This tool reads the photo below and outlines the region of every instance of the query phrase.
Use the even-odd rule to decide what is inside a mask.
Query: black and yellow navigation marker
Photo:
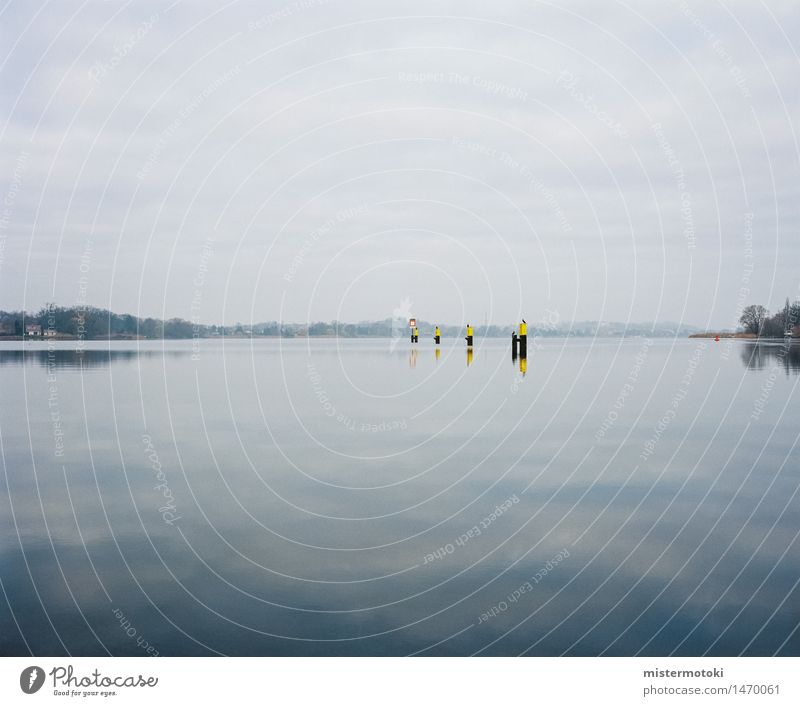
[[[413,329],[413,335],[412,342],[417,343],[419,342],[419,331],[418,327],[415,326]]]
[[[440,331],[440,327],[437,325],[435,328],[434,337],[434,341],[436,345],[440,345],[440,338],[441,336]]]
[[[519,336],[512,334],[512,360],[516,359],[517,349],[519,353],[519,370],[521,375],[525,376],[527,369],[527,324],[524,318],[519,325]]]
[[[466,336],[465,338],[467,343],[467,347],[471,349],[473,345],[473,328],[468,322],[466,329]]]

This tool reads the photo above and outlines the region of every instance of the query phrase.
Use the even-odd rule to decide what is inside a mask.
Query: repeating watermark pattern
[[[543,316],[532,326],[527,335],[530,344],[528,350],[532,352],[543,350],[543,344],[540,340],[549,332],[553,332],[557,327],[560,321],[560,315],[558,310],[551,310],[547,307]],[[521,387],[524,381],[526,373],[519,369],[515,373],[510,388],[511,395],[516,395]]]
[[[482,534],[484,530],[488,529],[496,520],[507,512],[515,505],[519,503],[519,498],[515,493],[502,503],[497,505],[494,510],[480,521],[467,530],[452,542],[450,542],[425,555],[423,560],[423,564],[427,564],[432,563],[454,553],[457,547],[463,547],[472,539]]]
[[[113,607],[112,612],[119,622],[121,629],[125,631],[126,635],[132,639],[135,639],[138,646],[149,655],[155,657],[159,656],[158,650],[139,634],[137,630],[126,617],[121,609]]]
[[[623,385],[620,389],[614,403],[596,432],[594,436],[597,441],[601,440],[605,435],[615,424],[628,398],[634,389],[647,357],[648,352],[653,343],[652,339],[645,337],[634,359],[634,363],[629,372]]]
[[[543,347],[541,340],[545,333],[554,331],[561,322],[560,312],[558,310],[546,308],[544,314],[536,323],[532,328],[532,332],[529,335],[530,342],[534,350],[541,350]]]
[[[308,378],[311,383],[314,393],[327,416],[331,417],[335,417],[337,413],[336,408],[328,396],[326,391],[322,383],[322,377],[317,371],[316,366],[312,363],[307,363],[307,372]]]
[[[614,134],[623,139],[627,140],[630,136],[628,131],[620,121],[616,120],[606,111],[598,107],[595,103],[593,94],[578,90],[581,78],[566,70],[562,70],[556,80],[556,85],[561,87],[570,97],[578,103],[584,106],[588,113],[594,116],[601,123],[611,130]]]
[[[297,253],[293,257],[289,266],[283,276],[284,281],[291,283],[294,277],[302,266],[306,257],[320,239],[331,233],[337,225],[362,215],[368,211],[368,204],[361,203],[355,206],[341,209],[314,230],[306,237]]]
[[[399,345],[407,340],[410,335],[410,321],[412,317],[412,309],[413,303],[410,297],[407,296],[402,298],[398,306],[393,308],[391,316],[391,335],[389,345],[391,351],[395,351]]]
[[[56,352],[54,337],[56,332],[55,323],[55,305],[51,303],[47,307],[46,327],[47,347],[47,373],[48,395],[48,405],[53,434],[54,446],[54,456],[60,458],[64,456],[64,432],[62,424],[62,415],[60,410],[58,380],[56,361]]]
[[[130,35],[126,41],[121,44],[115,44],[113,48],[113,52],[112,56],[105,60],[94,63],[89,70],[89,75],[90,79],[99,84],[112,72],[116,69],[125,57],[130,54],[133,50],[152,30],[159,20],[159,13],[154,13],[148,19],[141,22],[138,26],[135,32]]]
[[[480,12],[290,0],[250,8],[172,5],[132,13],[102,4],[98,14],[87,4],[78,17],[50,2],[45,13],[10,24],[11,44],[5,179],[0,188],[0,350],[2,453],[9,461],[5,490],[14,522],[4,522],[2,653],[35,655],[11,665],[10,691],[67,698],[144,696],[167,686],[159,665],[68,658],[91,649],[142,657],[175,654],[483,654],[796,654],[800,648],[793,550],[798,526],[791,459],[800,365],[799,302],[768,312],[800,280],[792,271],[792,103],[791,7],[756,12],[693,0],[670,0],[666,12],[610,3],[601,16],[575,7],[552,18],[506,7]],[[237,246],[229,263],[226,237],[209,225],[248,177],[248,157],[226,171],[214,159],[251,126],[259,126],[250,157],[281,149],[265,181],[290,185],[299,165],[305,178],[279,201],[290,219]],[[113,246],[132,213],[139,232],[164,233],[189,210],[199,224],[173,259],[124,260]],[[648,696],[667,691],[651,679],[723,679],[723,669],[671,671],[658,661],[633,672]],[[655,472],[671,457],[726,466],[684,476],[678,492],[664,494]],[[755,340],[712,343],[684,318],[725,323],[734,311]],[[189,396],[163,411],[164,392],[191,388],[201,371],[220,371],[203,379],[208,407]],[[226,211],[226,231],[240,232],[267,197],[268,185],[243,208]],[[357,239],[405,224],[417,233],[374,250]],[[105,503],[104,467],[135,496],[135,503]],[[624,83],[625,91],[603,92],[590,67],[609,66]],[[644,228],[628,240],[629,222],[660,225],[664,214],[670,241],[665,247]],[[125,178],[103,183],[132,136],[137,131]],[[588,148],[550,118],[566,114],[596,142]],[[186,146],[203,157],[193,173],[179,167]],[[213,319],[217,296],[243,325]],[[227,692],[259,682],[253,673],[228,678]],[[210,674],[168,688],[210,690]],[[429,205],[393,217],[403,196]],[[376,268],[401,263],[404,277],[375,277]],[[273,105],[287,110],[281,121],[259,123]],[[62,290],[75,307],[41,304]],[[102,130],[102,154],[80,152]],[[527,318],[524,359],[515,315]],[[547,21],[548,47],[537,41],[538,20]],[[614,257],[616,282],[597,271]],[[179,459],[194,459],[191,487]],[[181,416],[179,424],[160,425],[164,411]],[[234,117],[205,133],[219,112]],[[472,321],[479,346],[461,334]],[[197,179],[211,196],[194,199]],[[348,276],[324,278],[339,263]],[[556,278],[543,297],[543,272]],[[171,200],[148,207],[173,186]],[[158,303],[165,321],[146,315]]]
[[[553,193],[534,173],[530,167],[507,152],[503,151],[500,155],[500,159],[501,163],[518,173],[542,198],[555,214],[562,232],[567,233],[571,233],[573,229],[570,222],[567,217],[558,200]]]
[[[758,421],[766,406],[767,401],[774,387],[780,371],[784,369],[785,359],[789,354],[789,343],[780,347],[775,355],[776,361],[761,387],[759,396],[754,402],[753,409],[750,415],[751,421]],[[794,308],[789,312],[789,318],[784,325],[790,330],[799,323]]]
[[[159,507],[159,511],[165,523],[172,526],[182,517],[177,512],[174,496],[169,485],[157,452],[153,444],[152,439],[148,434],[142,434],[142,441],[145,446],[145,453],[151,466],[152,470],[156,473],[156,477],[159,482],[153,489],[160,491],[165,502],[163,506]]]
[[[397,431],[406,430],[408,427],[406,419],[400,419],[402,420],[384,421],[376,423],[371,423],[362,421],[352,427],[353,431],[357,430],[361,432],[372,433],[378,433],[390,431]]]
[[[528,100],[528,92],[520,88],[479,75],[465,74],[454,72],[402,72],[398,73],[398,81],[402,83],[429,84],[443,84],[473,87],[492,95],[525,102]]]
[[[192,325],[192,347],[191,360],[196,361],[200,360],[200,342],[202,331],[202,320],[201,313],[204,288],[210,260],[214,253],[213,245],[214,241],[212,236],[208,236],[202,247],[200,258],[193,282],[193,294],[190,309],[190,321]]]
[[[783,368],[783,360],[786,356],[788,352],[787,346],[783,346],[778,350],[776,355],[777,361],[770,370],[766,379],[761,386],[759,396],[755,399],[750,417],[751,421],[758,421],[764,409],[780,372]]]
[[[537,177],[529,166],[506,151],[498,149],[487,144],[465,139],[458,136],[453,136],[452,143],[456,148],[496,160],[506,167],[518,174],[539,194],[557,218],[559,226],[564,233],[572,233],[572,226],[558,200],[551,190]]]
[[[312,9],[329,4],[333,0],[296,0],[256,20],[249,21],[247,25],[248,32],[252,32],[264,29],[279,21]]]
[[[84,245],[84,248],[79,266],[78,289],[78,294],[76,300],[76,304],[78,308],[77,321],[77,347],[79,350],[85,348],[86,330],[86,312],[88,305],[89,274],[91,270],[92,255],[94,244],[92,238],[87,238]]]
[[[671,400],[670,406],[666,409],[654,427],[651,437],[644,443],[643,448],[639,456],[641,460],[646,461],[650,458],[664,433],[676,416],[678,408],[687,395],[699,362],[708,346],[705,342],[699,342],[689,359],[687,367]]]
[[[307,363],[307,375],[315,395],[326,416],[332,418],[348,431],[370,433],[374,434],[387,432],[407,430],[408,426],[407,419],[383,420],[376,422],[369,422],[353,418],[338,410],[329,396],[323,384],[323,378],[313,363]]]
[[[742,269],[742,276],[739,287],[739,291],[736,297],[736,308],[734,312],[733,325],[734,330],[739,324],[739,320],[750,296],[750,279],[755,269],[755,264],[753,260],[753,222],[754,214],[749,211],[744,214],[744,246],[741,251],[744,262]],[[724,360],[730,358],[733,342],[733,338],[726,338],[724,348],[720,357]]]
[[[735,64],[732,54],[727,50],[719,37],[703,21],[691,8],[685,0],[681,0],[679,8],[683,15],[689,19],[691,25],[694,27],[703,35],[719,58],[723,61],[728,68],[729,75],[733,78],[735,84],[744,98],[748,99],[752,98],[746,78],[741,68]]]
[[[136,177],[139,181],[143,181],[158,162],[161,155],[177,132],[183,127],[186,122],[213,94],[241,73],[242,69],[240,65],[236,65],[210,83],[190,101],[183,106],[170,124],[159,136],[155,145],[148,155],[144,163],[138,171]]]
[[[29,153],[22,150],[15,161],[10,183],[2,204],[2,211],[0,211],[0,274],[2,270],[5,260],[5,253],[8,234],[15,203],[19,193],[23,185],[23,177],[28,163]]]
[[[737,294],[736,304],[732,328],[736,329],[739,324],[740,318],[750,295],[750,284],[752,275],[754,271],[753,244],[753,225],[754,215],[751,211],[744,214],[745,223],[744,227],[743,266],[739,290]],[[732,338],[726,338],[721,358],[727,360],[730,356],[734,343]]]
[[[696,237],[693,214],[691,194],[688,190],[684,168],[679,160],[675,151],[666,138],[661,123],[655,123],[650,126],[656,136],[657,141],[670,167],[678,189],[680,201],[680,210],[683,227],[683,232],[688,250],[694,250],[696,246]]]
[[[478,624],[485,623],[508,610],[513,605],[518,602],[523,595],[534,592],[534,587],[538,584],[570,555],[568,549],[564,548],[555,555],[549,560],[534,574],[527,580],[521,584],[505,598],[479,615]]]

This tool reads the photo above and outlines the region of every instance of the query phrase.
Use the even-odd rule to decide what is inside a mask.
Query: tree
[[[146,338],[151,339],[157,339],[162,337],[163,331],[163,322],[149,317],[140,321],[139,333]]]
[[[767,318],[763,323],[760,335],[765,337],[778,338],[783,337],[785,331],[784,318],[784,314],[782,310],[777,312],[772,316]]]
[[[787,328],[790,330],[796,327],[800,326],[800,302],[796,301],[790,306],[788,325]]]
[[[768,311],[763,305],[749,305],[743,310],[739,320],[746,332],[756,335],[760,335],[768,315]]]
[[[163,323],[162,335],[167,338],[185,339],[193,336],[194,329],[192,323],[180,318],[173,318]]]

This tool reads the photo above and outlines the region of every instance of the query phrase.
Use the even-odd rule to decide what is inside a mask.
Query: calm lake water
[[[800,655],[800,469],[798,465],[800,349],[735,341],[638,339],[548,339],[531,344],[524,376],[506,340],[479,341],[470,360],[461,341],[444,341],[439,355],[427,339],[415,346],[383,340],[248,340],[185,342],[95,343],[76,353],[74,343],[0,344],[0,579],[0,654],[68,655],[470,655]]]

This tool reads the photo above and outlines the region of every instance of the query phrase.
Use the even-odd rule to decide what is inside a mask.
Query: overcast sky
[[[140,315],[198,317],[205,322],[383,319],[410,300],[410,313],[430,321],[511,323],[521,314],[530,322],[555,314],[560,320],[675,320],[703,326],[734,326],[740,306],[757,301],[773,308],[800,295],[800,176],[797,126],[800,106],[800,15],[794,2],[476,2],[306,0],[267,2],[38,2],[10,0],[0,13],[0,152],[3,165],[0,210],[0,308],[38,309],[45,301],[91,304]]]

